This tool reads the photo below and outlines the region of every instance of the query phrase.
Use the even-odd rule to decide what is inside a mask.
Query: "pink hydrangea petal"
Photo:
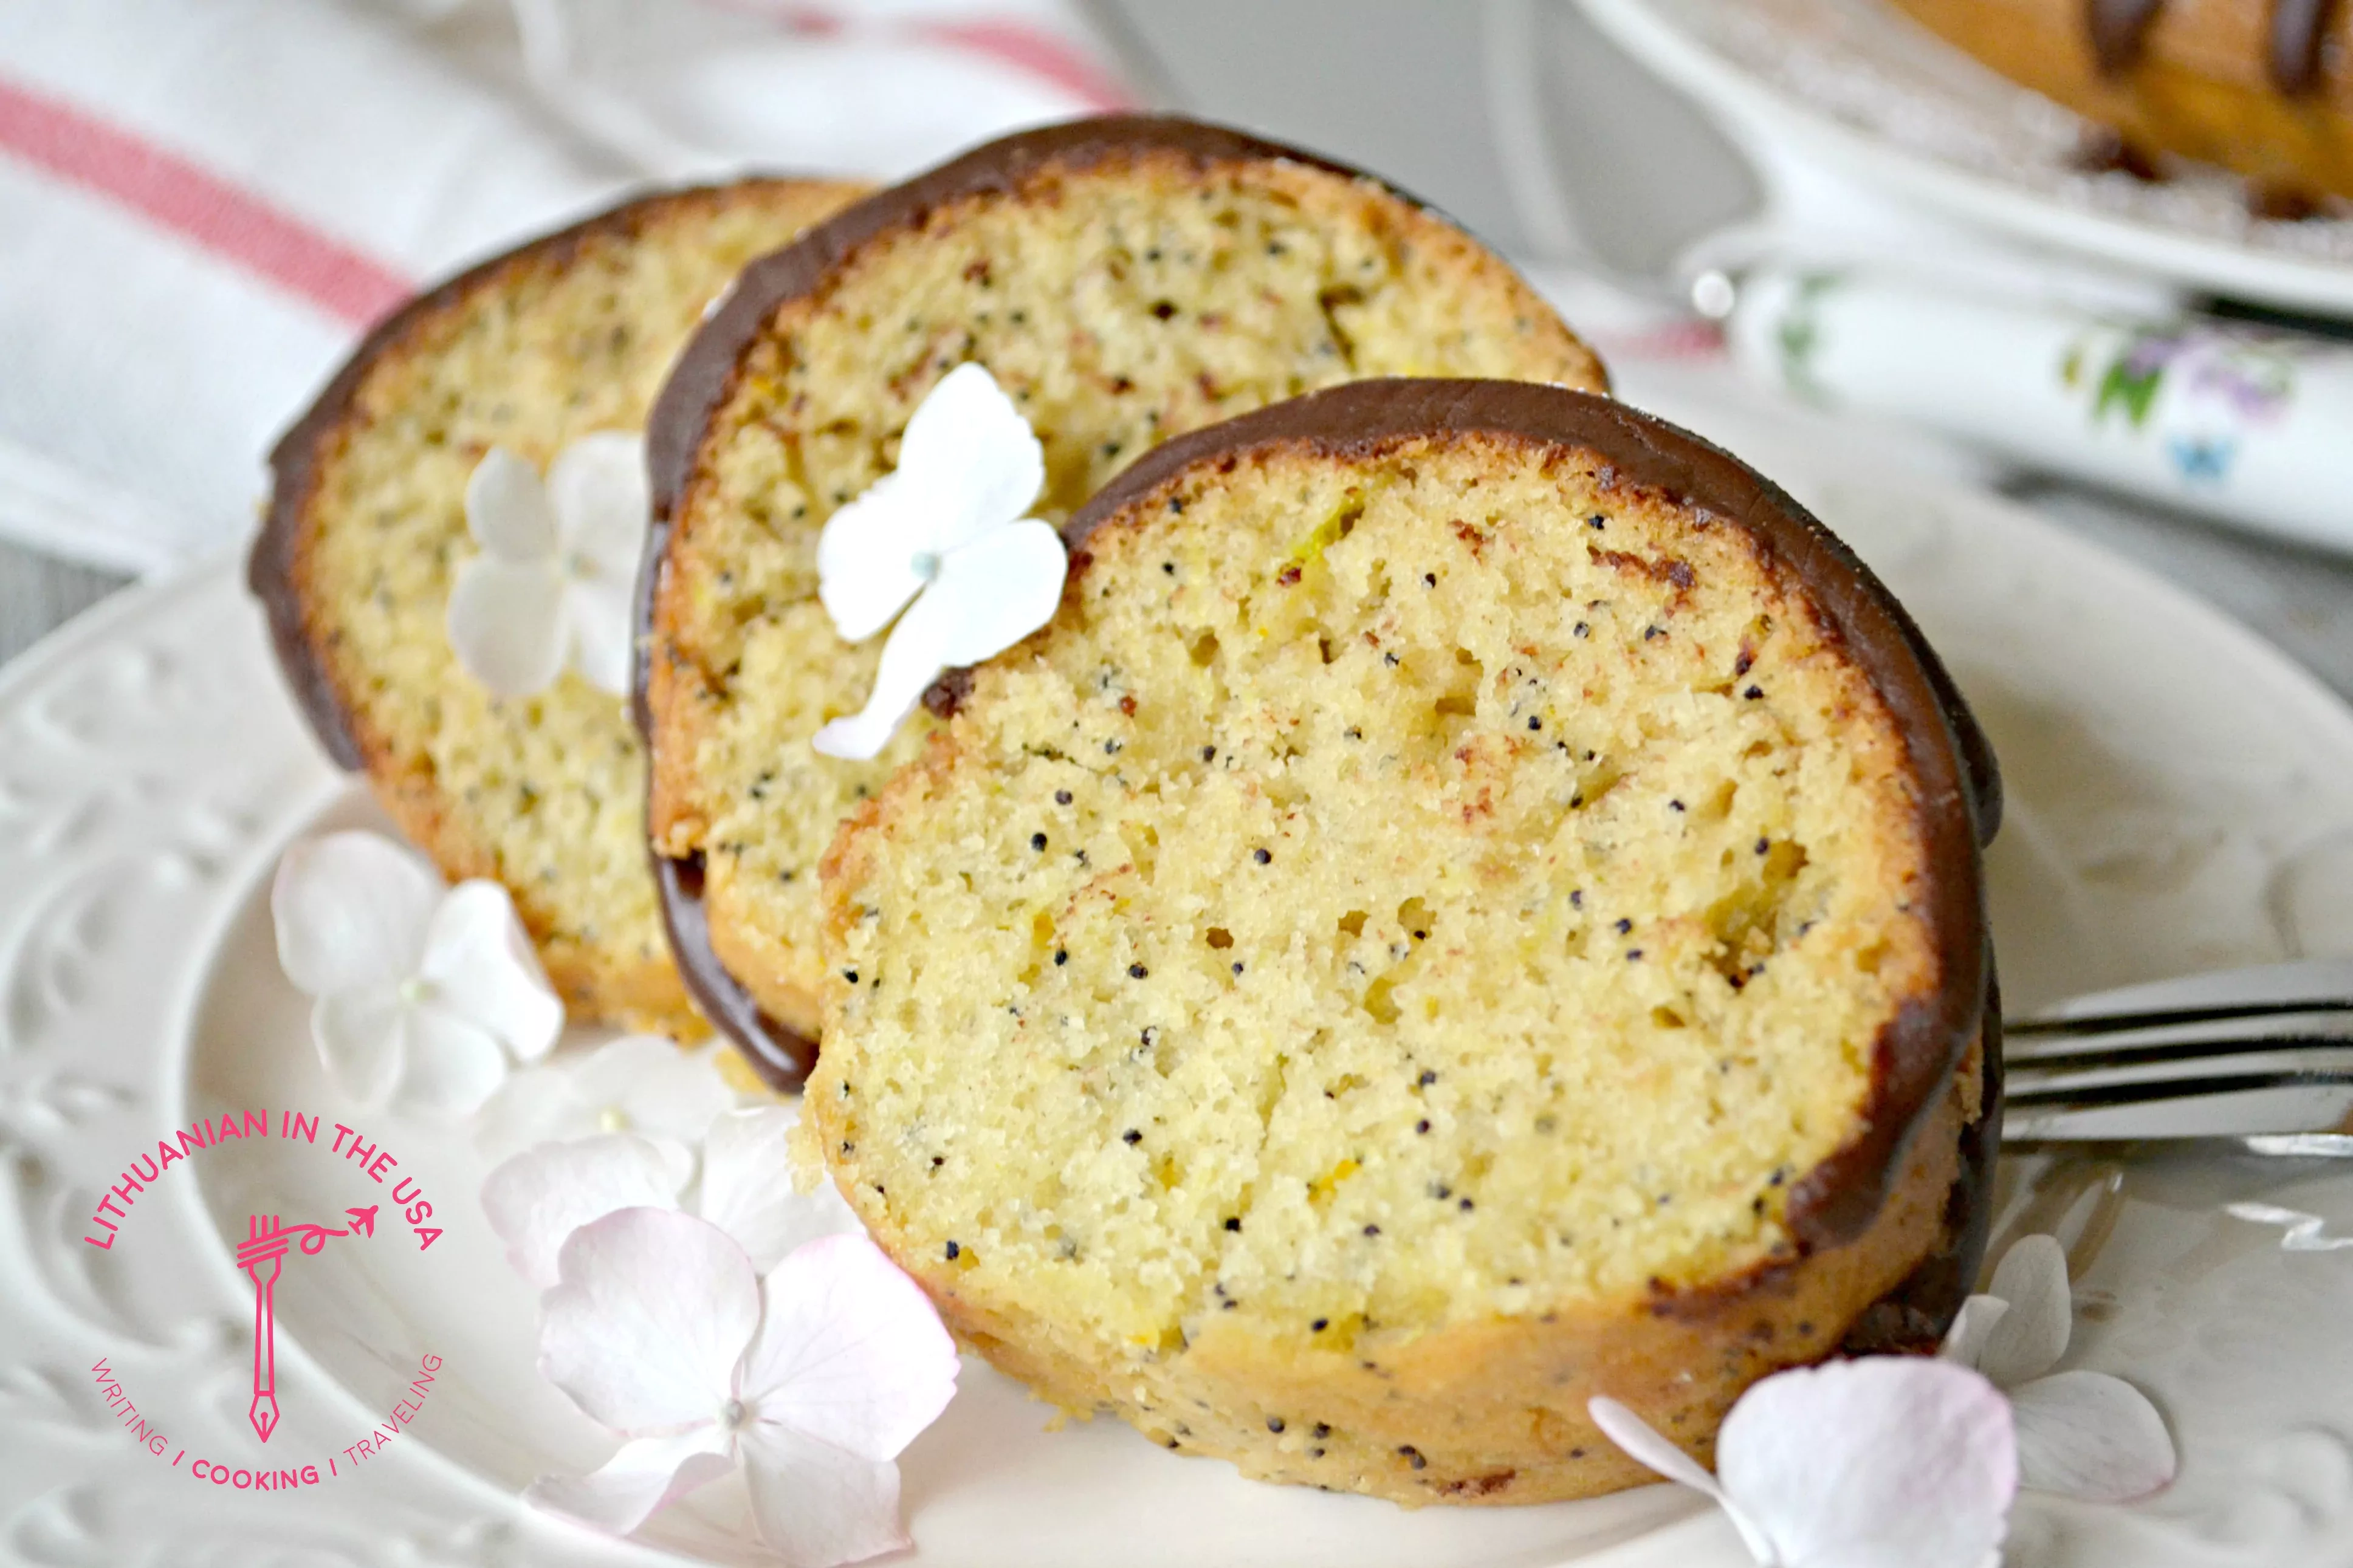
[[[1938,1352],[1941,1359],[1977,1370],[1987,1342],[1995,1326],[2010,1310],[2008,1302],[1989,1295],[1973,1295],[1966,1299]]]
[[[617,1536],[628,1535],[671,1502],[733,1468],[730,1439],[715,1422],[676,1435],[628,1440],[602,1468],[584,1477],[546,1476],[539,1478],[523,1493],[526,1503]]]
[[[796,1107],[776,1106],[728,1111],[711,1121],[704,1143],[702,1182],[695,1212],[730,1234],[746,1251],[764,1276],[802,1244],[826,1236],[862,1234],[862,1226],[829,1181],[807,1194],[794,1190],[787,1141],[799,1118]]]
[[[610,1214],[573,1232],[557,1254],[560,1282],[543,1298],[540,1370],[594,1419],[625,1435],[654,1433],[712,1420],[733,1394],[733,1373],[760,1321],[760,1283],[740,1248],[714,1226],[673,1210],[640,1206]]]
[[[494,447],[483,457],[469,479],[463,499],[470,533],[491,558],[509,563],[537,562],[552,556],[556,544],[555,520],[539,474],[531,463],[505,447]]]
[[[604,431],[584,437],[567,446],[550,467],[544,489],[553,510],[555,542],[564,554],[594,575],[626,584],[635,576],[649,524],[651,509],[643,437],[631,432]]]
[[[1715,1477],[1676,1445],[1657,1432],[1624,1404],[1607,1396],[1597,1396],[1588,1401],[1588,1414],[1609,1439],[1634,1460],[1670,1480],[1693,1489],[1720,1501],[1723,1495]]]
[[[1750,1521],[1727,1498],[1715,1478],[1676,1445],[1657,1432],[1625,1405],[1606,1395],[1588,1400],[1588,1413],[1608,1438],[1630,1457],[1668,1479],[1703,1493],[1722,1507],[1753,1556],[1760,1563],[1771,1563],[1771,1544]]]
[[[552,1050],[564,1025],[564,1009],[522,925],[508,890],[497,882],[473,879],[450,890],[433,912],[418,975],[427,984],[430,1006],[464,1019],[493,1037],[518,1059],[532,1062]]]
[[[691,1173],[691,1163],[676,1144],[623,1133],[539,1145],[502,1163],[484,1180],[481,1196],[483,1209],[514,1268],[537,1289],[544,1289],[559,1282],[558,1254],[572,1232],[608,1214],[632,1207],[676,1207],[678,1193]]]
[[[473,1021],[431,1005],[409,1005],[402,1013],[401,1071],[389,1102],[396,1107],[433,1116],[456,1117],[474,1112],[504,1079],[510,1063],[497,1037]]]
[[[864,1458],[782,1426],[759,1421],[744,1431],[740,1441],[758,1536],[788,1568],[831,1568],[907,1548],[912,1542],[900,1518],[900,1478],[895,1464]]]
[[[378,834],[346,830],[296,843],[283,853],[272,879],[271,910],[280,961],[290,983],[313,998],[336,991],[394,986],[413,974],[421,957],[431,912],[443,892],[441,880],[421,858]]]
[[[343,1093],[363,1106],[378,1107],[389,1103],[404,1067],[406,1004],[390,988],[341,990],[320,996],[313,1005],[311,1019],[314,1046],[328,1077]]]
[[[511,563],[483,554],[461,563],[456,574],[445,614],[445,636],[460,667],[498,698],[519,699],[544,690],[561,674],[568,649],[564,605],[565,580],[552,562]]]
[[[1978,1366],[1999,1386],[2010,1389],[2049,1371],[2063,1355],[2071,1335],[2073,1307],[2065,1254],[2054,1237],[2031,1234],[2013,1244],[2002,1258],[1988,1289],[2009,1304],[2009,1310],[1990,1331]]]
[[[739,1386],[764,1422],[776,1423],[873,1461],[892,1460],[953,1398],[960,1365],[954,1342],[921,1289],[864,1237],[838,1236],[811,1241],[793,1252],[764,1280],[765,1315],[744,1366]]]
[[[1808,1568],[1977,1568],[2001,1543],[2017,1484],[2018,1457],[2008,1403],[1986,1377],[1954,1363],[1926,1358],[1875,1356],[1778,1373],[1752,1386],[1725,1420],[1717,1438],[1717,1478],[1737,1518],[1746,1518],[1770,1543],[1775,1561]]]
[[[2168,1485],[2176,1473],[2177,1455],[2164,1419],[2143,1394],[2120,1379],[2090,1371],[2070,1371],[2034,1380],[2010,1392],[2017,1433],[2021,1486],[2092,1501],[2121,1502],[2147,1496]]]

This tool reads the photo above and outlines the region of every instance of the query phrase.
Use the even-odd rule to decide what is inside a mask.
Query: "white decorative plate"
[[[2076,253],[2193,289],[2316,312],[2353,315],[2353,220],[2267,221],[2250,217],[2239,181],[2219,171],[2198,172],[2152,185],[2121,174],[2086,174],[2074,163],[2086,122],[2056,104],[1996,75],[1878,0],[1579,0],[1588,16],[1620,45],[1664,77],[1769,143],[1788,145],[1905,205],[1919,205],[2042,246]]]
[[[267,875],[284,843],[322,823],[372,820],[372,808],[317,756],[279,686],[255,609],[227,565],[121,596],[0,677],[0,1562],[53,1566],[656,1562],[654,1548],[603,1542],[527,1514],[515,1495],[539,1471],[594,1464],[607,1445],[533,1369],[532,1295],[506,1266],[474,1203],[480,1163],[461,1133],[352,1112],[318,1074],[300,999],[280,977],[267,920]],[[1992,865],[1998,938],[2015,1005],[2194,968],[2353,948],[2353,715],[2265,646],[2188,597],[2001,503],[1962,493],[1828,485],[1809,496],[1882,569],[1949,658],[2005,757],[2012,807]],[[2325,1165],[2178,1157],[2128,1166],[2008,1164],[2009,1207],[2096,1208],[2074,1360],[2134,1378],[2168,1415],[2183,1459],[2171,1491],[2130,1510],[2025,1501],[2010,1559],[2019,1564],[2353,1563],[2353,1173]],[[903,1461],[916,1563],[939,1566],[1533,1568],[1564,1563],[1735,1565],[1744,1560],[1726,1523],[1667,1488],[1546,1509],[1402,1511],[1375,1501],[1257,1486],[1103,1422],[1050,1433],[1046,1410],[975,1363],[957,1401]],[[290,1260],[275,1294],[281,1423],[265,1450],[248,1425],[254,1291],[232,1257],[250,1213],[325,1223],[401,1193],[433,1203],[440,1237],[419,1251],[409,1219],[387,1207],[375,1235]],[[105,1194],[168,1132],[264,1112],[271,1135],[218,1142],[129,1190],[105,1251],[84,1241]],[[737,1500],[719,1490],[657,1521],[658,1546],[706,1561],[739,1562]],[[339,1121],[392,1159],[385,1186],[329,1146]],[[268,1491],[211,1481],[214,1464],[293,1476]],[[322,1118],[318,1144],[280,1136],[287,1111]],[[2292,1223],[2232,1217],[2240,1201],[2309,1217]]]

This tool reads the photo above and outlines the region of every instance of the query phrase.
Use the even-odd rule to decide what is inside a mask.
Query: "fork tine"
[[[2005,1089],[2005,1111],[2088,1109],[2205,1098],[2271,1089],[2353,1087],[2353,1068],[2319,1070],[2288,1069],[2211,1074],[2196,1077],[2093,1083],[2072,1087],[2057,1084]]]
[[[2219,1037],[2208,1033],[2188,1037],[2109,1044],[2099,1035],[2081,1041],[2069,1037],[2034,1039],[2015,1045],[2006,1039],[2003,1053],[2005,1066],[2015,1072],[2079,1072],[2273,1053],[2353,1052],[2353,1036],[2294,1033]]]
[[[2353,1015],[2353,1000],[2318,999],[2295,1001],[2248,1003],[2123,1011],[2004,1021],[2004,1037],[2084,1036],[2201,1024],[2315,1014]]]

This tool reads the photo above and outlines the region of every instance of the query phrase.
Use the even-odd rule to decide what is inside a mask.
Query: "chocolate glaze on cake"
[[[1203,167],[1241,161],[1283,160],[1370,182],[1376,177],[1303,151],[1219,126],[1174,116],[1118,115],[1076,121],[997,141],[857,204],[746,269],[684,348],[649,418],[648,456],[654,516],[638,592],[631,707],[639,732],[651,744],[654,725],[646,698],[657,591],[675,512],[693,476],[696,452],[709,417],[730,392],[740,359],[784,303],[820,289],[836,267],[877,236],[921,225],[931,209],[978,195],[1014,193],[1045,169],[1090,169],[1111,157],[1151,152],[1177,153]],[[681,972],[707,1014],[779,1089],[797,1089],[814,1059],[814,1045],[769,1018],[709,949],[702,912],[679,907],[700,897],[701,873],[666,873],[658,866],[656,878]],[[935,713],[953,707],[952,697],[927,699]],[[1393,195],[1424,207],[1429,205],[1378,182]]]
[[[631,230],[642,219],[647,204],[721,186],[684,186],[641,191],[574,225],[487,259],[411,300],[373,327],[306,411],[280,436],[268,459],[273,480],[270,501],[248,558],[248,584],[265,611],[278,663],[309,726],[333,763],[346,771],[361,772],[366,765],[363,746],[332,678],[306,630],[299,582],[303,521],[327,443],[350,417],[352,400],[379,361],[415,331],[521,261],[561,258],[599,233]]]
[[[2328,26],[2333,0],[2271,0],[2265,64],[2272,81],[2280,92],[2291,97],[2311,91],[2319,82],[2322,47]],[[2164,8],[2165,0],[2086,0],[2086,25],[2100,70],[2110,77],[2123,74],[2139,58],[2150,30]]]
[[[710,942],[702,894],[703,864],[700,856],[683,861],[651,853],[649,859],[664,925],[681,981],[706,1019],[736,1044],[749,1064],[773,1088],[781,1093],[797,1092],[816,1064],[817,1044],[770,1017],[719,963]]]
[[[1925,842],[1925,900],[1944,975],[1933,997],[1906,1003],[1877,1039],[1862,1133],[1797,1184],[1787,1217],[1801,1250],[1825,1249],[1855,1238],[1877,1215],[1915,1128],[1941,1097],[1983,1027],[1989,1061],[2000,1049],[1989,1002],[1990,964],[1978,849],[1999,828],[2001,787],[1991,750],[1947,671],[1900,605],[1857,556],[1788,494],[1707,441],[1607,398],[1531,383],[1390,379],[1356,382],[1273,405],[1166,442],[1114,479],[1064,526],[1073,578],[1087,570],[1092,531],[1206,458],[1290,445],[1357,459],[1416,439],[1456,434],[1516,440],[1550,456],[1585,451],[1599,458],[1617,482],[1660,492],[1747,532],[1776,575],[1801,590],[1884,701],[1905,742]]]

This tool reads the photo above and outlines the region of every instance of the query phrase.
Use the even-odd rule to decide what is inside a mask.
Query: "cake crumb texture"
[[[492,445],[510,448],[543,470],[566,445],[595,431],[639,431],[671,361],[706,307],[743,266],[854,198],[857,186],[776,179],[646,198],[492,264],[412,309],[329,396],[341,401],[299,452],[280,452],[281,485],[290,458],[303,483],[292,570],[307,642],[324,668],[384,805],[450,878],[490,877],[506,884],[572,1016],[693,1036],[705,1032],[672,967],[645,859],[643,749],[620,700],[568,670],[544,692],[513,700],[497,699],[456,663],[443,625],[454,572],[475,553],[463,510],[467,479]]]
[[[813,292],[786,300],[738,360],[733,380],[705,427],[661,571],[649,701],[656,723],[652,830],[661,853],[702,860],[712,950],[773,1019],[815,1037],[821,975],[817,866],[839,821],[921,750],[933,721],[918,712],[870,763],[820,758],[807,745],[818,728],[863,704],[884,639],[844,645],[817,599],[816,545],[826,518],[892,468],[907,418],[946,372],[968,361],[987,366],[1029,421],[1043,445],[1048,481],[1033,514],[1059,523],[1109,479],[1165,438],[1313,389],[1372,375],[1482,375],[1603,387],[1591,353],[1513,271],[1459,230],[1375,182],[1273,156],[1213,158],[1146,142],[1074,167],[1046,160],[1004,185],[936,205],[860,244]]]
[[[1229,1458],[1250,1474],[1419,1501],[1518,1502],[1588,1495],[1649,1479],[1593,1430],[1586,1399],[1615,1394],[1704,1458],[1715,1422],[1756,1376],[1826,1353],[1852,1320],[1936,1245],[1960,1125],[1977,1115],[1975,1067],[1960,1074],[1903,1158],[1877,1221],[1856,1242],[1806,1257],[1790,1226],[1791,1189],[1856,1134],[1882,1027],[1943,981],[1933,930],[1916,910],[1926,854],[1903,732],[1804,589],[1745,529],[1624,481],[1593,455],[1461,433],[1398,440],[1343,463],[1300,442],[1191,466],[1086,538],[1054,625],[987,667],[929,751],[844,826],[827,867],[826,1042],[808,1102],[841,1191],[972,1343],[1070,1409],[1113,1411],[1171,1447]]]

